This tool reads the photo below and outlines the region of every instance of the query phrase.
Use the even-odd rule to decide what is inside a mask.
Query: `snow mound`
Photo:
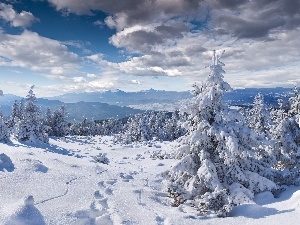
[[[261,193],[256,194],[254,198],[254,202],[259,205],[264,205],[272,203],[275,201],[274,195],[270,191],[266,191]]]
[[[39,210],[34,206],[34,200],[33,196],[28,196],[24,198],[24,200],[14,205],[9,209],[10,207],[7,208],[7,211],[11,213],[8,215],[6,220],[5,220],[3,224],[6,225],[45,225],[45,222],[43,217]]]
[[[255,204],[244,204],[242,205],[241,205],[234,207],[230,214],[230,216],[234,217],[238,217],[240,216],[255,219],[259,219],[264,218],[269,216],[274,215],[278,213],[278,210],[273,208],[270,208],[262,206]]]
[[[1,153],[0,156],[0,171],[1,171],[5,172],[3,171],[12,172],[14,169],[14,165],[12,161],[8,156],[3,153]]]
[[[48,169],[49,168],[45,166],[41,161],[33,159],[23,159],[25,160],[21,160],[25,163],[26,163],[26,170],[29,170],[34,172],[38,172],[47,173]]]
[[[291,205],[296,211],[300,212],[300,191],[295,191],[297,192],[294,192],[290,199]]]

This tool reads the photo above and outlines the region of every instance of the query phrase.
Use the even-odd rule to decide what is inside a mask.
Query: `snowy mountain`
[[[69,120],[75,119],[80,120],[84,117],[98,119],[104,119],[117,117],[121,118],[143,112],[146,110],[156,110],[173,111],[179,109],[182,104],[186,99],[190,99],[193,95],[189,92],[163,91],[151,89],[146,91],[134,92],[125,92],[120,90],[114,91],[83,93],[71,93],[46,99],[44,98],[38,98],[38,103],[41,107],[44,114],[47,108],[51,108],[51,111],[58,109],[61,105],[66,105],[68,113]],[[287,99],[291,90],[290,88],[248,88],[244,89],[236,89],[225,94],[224,99],[229,105],[247,106],[252,105],[254,96],[261,92],[264,96],[266,105],[271,105],[276,106],[278,97],[287,100]],[[18,96],[7,94],[5,94],[0,100],[1,109],[4,115],[9,115],[11,112],[11,108],[15,100],[21,100],[22,98]]]
[[[261,93],[264,97],[265,103],[266,105],[277,106],[277,99],[281,98],[285,101],[287,100],[292,91],[292,88],[289,88],[278,87],[274,88],[254,88],[236,89],[229,92],[224,95],[224,100],[230,105],[242,105],[247,106],[252,105],[255,96],[259,93]]]
[[[143,110],[135,109],[128,107],[124,106],[110,105],[106,103],[94,102],[87,102],[67,103],[57,100],[52,100],[41,98],[37,98],[38,104],[41,108],[42,112],[45,113],[48,107],[52,111],[59,109],[63,105],[65,105],[68,113],[68,121],[75,119],[79,121],[84,117],[90,119],[94,119],[99,120],[111,118],[122,118],[139,113],[143,113]],[[10,95],[7,96],[5,95],[0,102],[1,107],[0,108],[5,116],[10,115],[14,101],[16,100],[20,101],[21,97]]]
[[[146,91],[134,92],[125,92],[120,90],[114,91],[95,92],[87,93],[70,93],[50,98],[48,99],[55,100],[59,100],[68,103],[73,103],[81,101],[90,102],[96,102],[107,103],[112,105],[133,106],[147,106],[147,109],[154,108],[158,108],[158,104],[161,104],[163,106],[176,104],[180,101],[191,98],[192,94],[188,91],[183,92],[169,91],[164,91],[151,89]],[[260,93],[265,95],[265,100],[267,105],[277,105],[277,99],[280,98],[286,99],[289,93],[293,89],[289,88],[276,87],[278,88],[254,88],[236,89],[232,91],[225,94],[225,100],[231,105],[251,105],[253,102],[254,96]]]
[[[114,91],[95,92],[85,93],[70,93],[50,98],[48,99],[55,100],[60,100],[67,103],[73,103],[81,101],[90,102],[98,102],[124,106],[143,104],[158,103],[175,103],[175,102],[183,99],[190,98],[191,96],[190,92],[163,91],[159,90],[150,89],[150,90],[141,91],[137,92],[125,92],[120,90]]]

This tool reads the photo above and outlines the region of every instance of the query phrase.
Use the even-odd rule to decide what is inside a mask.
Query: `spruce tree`
[[[269,137],[269,134],[268,129],[270,126],[270,116],[266,106],[264,102],[264,96],[260,93],[258,93],[255,97],[253,103],[253,107],[249,110],[248,119],[249,123],[249,127],[253,129],[258,135],[261,135],[265,137]]]
[[[20,119],[16,125],[15,134],[16,138],[21,141],[26,141],[34,143],[41,141],[42,142],[48,143],[49,139],[48,138],[47,130],[47,126],[44,125],[42,119],[42,114],[40,109],[37,104],[37,100],[33,91],[34,86],[33,85],[30,89],[26,98],[26,101],[24,106],[24,110],[22,110],[21,118]]]
[[[223,80],[223,67],[224,65],[214,50],[210,70],[210,74],[206,80],[201,86],[195,86],[194,96],[187,106],[183,107],[182,111],[188,113],[189,117],[189,129],[186,135],[181,138],[181,146],[176,149],[175,154],[179,161],[169,170],[163,174],[167,179],[168,194],[174,199],[174,205],[179,205],[185,203],[189,203],[197,208],[204,213],[213,212],[220,216],[225,216],[231,211],[232,206],[247,202],[251,202],[255,193],[268,190],[272,191],[278,188],[274,181],[274,176],[276,176],[276,171],[270,168],[272,163],[263,159],[268,158],[269,149],[258,141],[257,135],[247,126],[242,123],[243,120],[238,111],[231,109],[223,103],[223,96],[225,92],[231,90],[230,85]]]
[[[68,134],[68,130],[67,115],[66,108],[65,106],[61,106],[61,108],[57,110],[54,111],[52,119],[52,130],[53,136],[59,137],[63,137],[67,135]]]
[[[10,131],[8,125],[7,125],[5,120],[2,114],[2,111],[0,111],[0,142],[5,142],[5,143],[10,141]]]
[[[273,121],[273,124],[270,130],[272,139],[275,144],[274,151],[274,155],[276,158],[276,162],[274,165],[274,167],[282,172],[282,176],[279,178],[281,183],[289,184],[293,184],[300,175],[300,132],[298,120],[297,103],[296,99],[297,95],[294,97],[290,98],[290,107],[288,111],[284,106],[284,103],[282,99],[278,100],[279,109],[274,109],[271,113]]]
[[[9,121],[10,121],[9,123],[9,127],[12,128],[15,126],[15,125],[19,120],[21,116],[20,107],[20,105],[17,100],[15,100],[13,106],[12,105],[12,110]]]

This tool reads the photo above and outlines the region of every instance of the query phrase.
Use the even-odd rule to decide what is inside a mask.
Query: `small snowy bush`
[[[93,157],[94,161],[99,163],[108,164],[109,164],[109,160],[106,153],[99,153],[98,155],[94,156]]]
[[[159,150],[157,151],[153,151],[153,152],[150,156],[150,158],[157,159],[162,159],[160,160],[165,159],[169,159],[173,158],[172,154],[171,153],[167,153],[166,151]]]

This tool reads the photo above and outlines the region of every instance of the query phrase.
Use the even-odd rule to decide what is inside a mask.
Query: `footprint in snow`
[[[157,223],[157,225],[164,225],[164,218],[159,216],[156,216],[156,219],[155,219]]]
[[[120,173],[120,177],[123,179],[128,180],[134,179],[132,175],[127,174],[123,173]]]
[[[99,191],[95,191],[94,196],[95,199],[101,199],[105,197],[99,192]]]
[[[108,185],[112,185],[116,183],[117,181],[116,179],[112,179],[110,180],[105,182],[103,181],[99,182],[98,185],[100,188],[104,189],[105,194],[111,195],[113,194],[113,190],[109,187],[107,187],[107,183]],[[94,193],[98,192],[99,194],[99,191],[97,191]]]
[[[104,194],[103,194],[99,191],[95,191],[94,194],[94,200],[91,204],[88,210],[80,210],[71,215],[77,218],[75,225],[76,224],[99,224],[112,225],[114,224],[110,216],[109,210],[109,206],[107,202],[107,199]],[[104,185],[104,182],[101,184]]]
[[[114,185],[117,181],[117,179],[109,179],[111,180],[107,180],[105,183],[110,185]]]
[[[106,188],[105,191],[106,194],[111,195],[113,194],[113,190],[110,188]]]

